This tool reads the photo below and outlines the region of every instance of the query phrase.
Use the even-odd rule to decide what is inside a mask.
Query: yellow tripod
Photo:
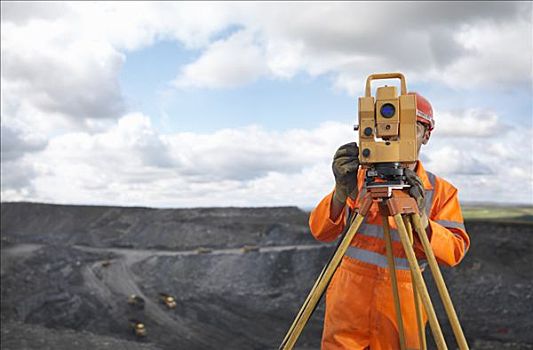
[[[442,300],[459,348],[465,350],[468,346],[441,273],[426,233],[423,227],[415,199],[409,196],[402,187],[384,186],[382,187],[369,188],[362,201],[359,212],[350,222],[349,227],[331,259],[323,269],[298,313],[279,348],[281,350],[292,350],[302,331],[321,298],[344,255],[374,201],[378,201],[383,224],[387,254],[387,258],[391,276],[392,288],[399,333],[400,349],[407,350],[406,346],[394,260],[392,253],[392,243],[388,221],[389,216],[393,217],[397,227],[400,239],[408,261],[414,286],[414,294],[420,344],[426,350],[426,342],[420,306],[420,299],[426,311],[433,336],[438,349],[448,349],[441,329],[413,249],[413,239],[412,228],[413,226],[421,242],[440,296]]]

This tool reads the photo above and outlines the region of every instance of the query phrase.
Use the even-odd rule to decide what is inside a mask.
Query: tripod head
[[[366,173],[365,184],[367,188],[391,186],[397,188],[407,188],[411,186],[406,182],[405,173],[405,167],[400,164],[402,163],[394,162],[389,162],[387,163],[377,163],[370,167],[368,169]]]
[[[365,179],[365,186],[368,194],[372,200],[380,202],[380,210],[383,215],[391,215],[391,213],[419,213],[419,209],[416,201],[409,190],[413,185],[408,181],[408,177],[406,173],[406,165],[396,162],[390,162],[388,163],[377,163],[367,168]],[[370,207],[363,205],[361,209],[366,212]]]

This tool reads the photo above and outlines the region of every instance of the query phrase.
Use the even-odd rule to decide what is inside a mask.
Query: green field
[[[512,222],[529,222],[533,223],[533,206],[485,206],[465,205],[462,209],[465,220],[488,220]]]

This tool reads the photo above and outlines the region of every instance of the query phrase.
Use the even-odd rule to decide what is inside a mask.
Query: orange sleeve
[[[310,229],[312,234],[317,240],[325,242],[333,241],[334,239],[338,237],[345,227],[346,210],[343,210],[335,222],[330,219],[331,202],[333,194],[333,191],[325,196],[313,210],[310,215],[309,222]]]
[[[445,181],[441,180],[438,184],[436,190],[436,198],[431,213],[429,222],[431,231],[430,243],[436,257],[439,262],[448,266],[455,266],[463,259],[470,245],[470,239],[466,232],[457,193],[457,189]]]

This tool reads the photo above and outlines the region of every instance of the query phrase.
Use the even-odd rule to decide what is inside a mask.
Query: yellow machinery
[[[146,328],[143,322],[140,321],[135,319],[130,319],[129,322],[130,322],[130,326],[134,334],[138,337],[146,337],[147,333]]]
[[[143,310],[145,306],[145,301],[142,297],[135,294],[131,294],[130,296],[129,294],[127,301],[129,305],[138,309]]]
[[[160,293],[160,300],[167,308],[172,309],[176,308],[177,304],[174,297],[165,293]]]

